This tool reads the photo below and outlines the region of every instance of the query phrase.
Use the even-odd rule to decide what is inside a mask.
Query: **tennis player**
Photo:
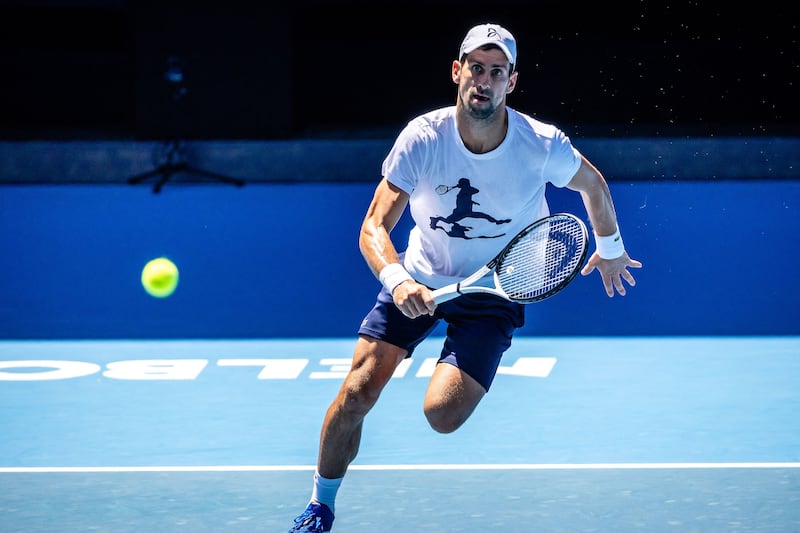
[[[458,58],[452,62],[451,76],[458,89],[455,105],[422,114],[405,125],[382,165],[382,175],[360,229],[359,245],[366,262],[383,285],[375,303],[360,325],[351,369],[327,411],[321,429],[318,460],[309,504],[288,532],[322,533],[332,530],[336,496],[348,467],[358,453],[364,418],[376,402],[398,365],[430,334],[440,320],[447,322],[446,338],[424,399],[424,413],[433,430],[448,434],[458,429],[470,416],[492,384],[502,356],[510,346],[514,331],[524,324],[524,306],[489,294],[466,294],[436,306],[430,291],[468,276],[492,259],[512,236],[533,221],[549,214],[545,193],[547,183],[579,192],[595,235],[596,248],[581,272],[584,276],[598,270],[607,296],[626,295],[626,285],[636,285],[629,269],[643,266],[625,251],[609,187],[603,176],[572,144],[564,132],[507,106],[507,96],[515,90],[518,81],[516,40],[508,30],[498,24],[483,24],[470,29],[460,46]],[[407,207],[415,222],[405,250],[398,254],[389,235]]]

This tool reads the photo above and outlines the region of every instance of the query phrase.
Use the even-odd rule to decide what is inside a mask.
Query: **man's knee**
[[[360,371],[351,371],[345,380],[339,392],[339,400],[344,409],[355,414],[365,415],[377,402],[384,384],[368,373]]]
[[[485,394],[483,387],[474,379],[458,368],[448,363],[440,363],[436,368],[429,384],[424,403],[424,412],[430,426],[439,433],[451,433],[457,430],[466,422]]]
[[[469,413],[465,414],[457,413],[455,409],[449,409],[446,407],[436,407],[425,405],[424,412],[427,420],[431,428],[437,432],[444,434],[453,433],[463,425],[469,417]]]
[[[405,353],[398,348],[379,341],[369,341],[365,339],[360,339],[355,352],[351,369],[345,379],[339,392],[340,401],[346,410],[363,415],[367,413],[377,402],[383,389],[390,379],[399,362],[403,359]]]

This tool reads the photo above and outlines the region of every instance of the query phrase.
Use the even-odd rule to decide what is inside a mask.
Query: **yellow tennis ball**
[[[159,257],[147,262],[142,271],[141,276],[141,282],[146,292],[152,296],[158,298],[164,298],[170,296],[175,290],[178,284],[179,278],[179,271],[175,264],[170,260],[164,257]]]

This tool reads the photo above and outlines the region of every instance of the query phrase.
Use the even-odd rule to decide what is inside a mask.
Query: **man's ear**
[[[506,94],[510,94],[515,89],[517,81],[518,73],[519,72],[515,70],[510,76],[509,79],[509,83],[506,92]]]
[[[459,79],[461,67],[461,62],[455,59],[452,64],[452,68],[451,75],[452,81],[457,84],[459,83]]]

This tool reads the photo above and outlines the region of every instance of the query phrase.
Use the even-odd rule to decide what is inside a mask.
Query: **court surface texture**
[[[800,532],[800,337],[518,337],[505,357],[492,389],[464,428],[445,436],[430,430],[422,412],[422,400],[442,339],[434,335],[398,371],[367,418],[360,451],[338,494],[334,532],[726,532],[731,531]],[[309,499],[321,420],[348,367],[355,339],[0,341],[0,532],[285,532]]]

